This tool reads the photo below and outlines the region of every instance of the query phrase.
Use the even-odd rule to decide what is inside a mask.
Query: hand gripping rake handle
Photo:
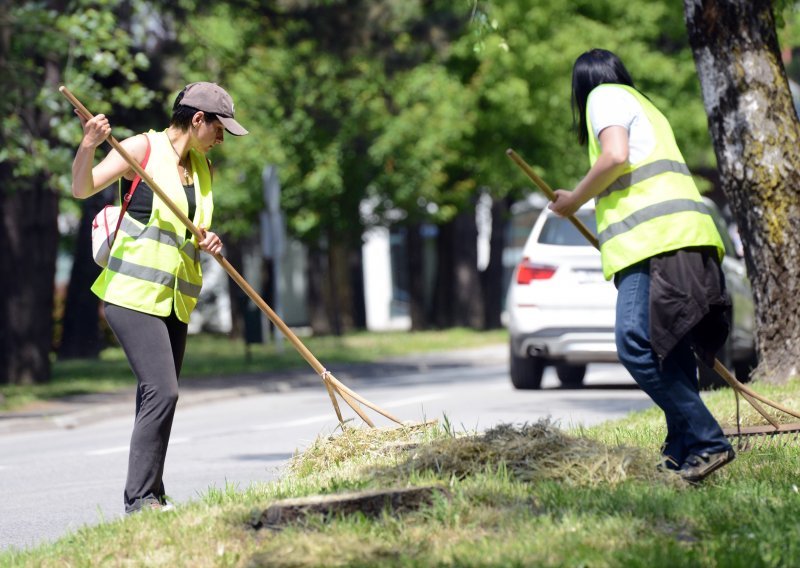
[[[540,189],[550,201],[555,201],[555,193],[545,181],[535,173],[533,169],[512,149],[508,149],[506,153],[526,174]],[[579,231],[595,248],[599,249],[599,242],[596,236],[587,228],[585,224],[574,216],[570,215],[568,219]]]
[[[357,403],[357,400],[396,423],[403,424],[400,420],[384,410],[354,393],[340,382],[325,368],[281,319],[227,260],[220,254],[211,254],[228,274],[280,330],[290,341],[299,353],[320,376],[328,391],[340,424],[343,424],[343,419],[334,393],[338,393],[371,428],[375,426]],[[109,135],[107,140],[112,146],[199,241],[203,239],[202,233],[174,202],[170,199],[152,178],[127,152],[113,136]],[[87,121],[94,116],[86,108],[64,85],[58,89]]]
[[[760,401],[772,407],[800,419],[800,414],[762,396],[753,391],[737,380],[734,376],[719,360],[715,358],[713,368],[721,378],[727,382],[735,392],[742,395],[776,430],[780,428],[778,423],[764,409],[757,401]],[[555,193],[513,149],[507,149],[506,154],[512,159],[552,202],[555,198]],[[599,242],[593,233],[578,219],[573,216],[567,218],[595,248],[599,249]]]

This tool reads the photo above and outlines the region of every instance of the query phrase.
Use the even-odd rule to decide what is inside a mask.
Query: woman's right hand
[[[100,145],[107,139],[111,132],[111,128],[108,120],[106,116],[102,114],[98,114],[88,120],[81,116],[76,109],[76,113],[81,121],[84,132],[83,144],[91,148],[96,148]]]
[[[553,200],[547,207],[560,217],[568,217],[575,214],[582,204],[576,200],[574,191],[570,191],[562,189],[558,189],[554,191],[554,196]]]

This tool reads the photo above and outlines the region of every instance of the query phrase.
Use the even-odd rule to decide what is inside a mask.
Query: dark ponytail
[[[573,128],[576,132],[580,145],[586,145],[588,141],[588,133],[586,119],[586,107],[589,94],[595,87],[605,83],[622,84],[635,88],[632,78],[622,62],[614,53],[603,49],[592,49],[579,56],[574,63],[572,79],[572,97],[571,101],[573,120]]]

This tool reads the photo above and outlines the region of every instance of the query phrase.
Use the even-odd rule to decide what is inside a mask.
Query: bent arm
[[[600,132],[599,137],[601,148],[601,154],[582,180],[577,185],[573,191],[556,190],[556,200],[549,206],[553,211],[562,216],[568,216],[574,214],[582,205],[602,192],[622,174],[629,164],[628,130],[622,126],[609,126]]]
[[[96,149],[110,135],[110,127],[104,115],[98,115],[84,123],[84,136],[76,153],[72,168],[72,192],[74,197],[82,199],[89,197],[124,176],[130,176],[131,168],[128,164],[116,150],[112,150],[98,165],[93,167],[94,158]],[[139,163],[143,161],[146,150],[146,141],[144,135],[138,135],[120,142],[124,149]]]

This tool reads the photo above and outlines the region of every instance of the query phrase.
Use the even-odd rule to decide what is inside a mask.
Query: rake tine
[[[737,451],[742,452],[746,451],[749,447],[749,441],[741,436],[729,436],[730,441],[735,445]]]
[[[322,379],[330,398],[332,403],[339,422],[342,427],[344,426],[344,423],[334,389],[328,378],[328,371],[322,374]]]
[[[772,448],[779,448],[797,445],[800,441],[800,423],[781,425],[777,428],[767,425],[736,428],[723,428],[724,434],[739,451],[758,450],[764,450]]]
[[[329,377],[339,393],[344,397],[345,392],[346,393],[355,399],[389,419],[401,425],[405,424],[393,415],[370,402],[359,395],[350,389],[333,376],[329,374]]]
[[[375,427],[374,423],[368,417],[361,408],[359,404],[347,393],[334,384],[332,382],[332,385],[343,399],[371,428]]]

